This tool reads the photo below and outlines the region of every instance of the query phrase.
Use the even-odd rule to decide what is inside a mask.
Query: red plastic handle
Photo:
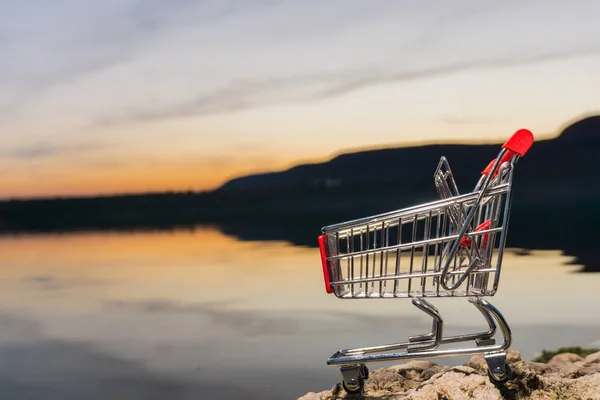
[[[475,228],[474,232],[478,232],[482,230],[486,230],[490,229],[491,225],[491,220],[488,219],[481,224]],[[470,237],[463,237],[461,241],[461,245],[465,247],[469,247],[472,245],[472,241]],[[489,234],[487,233],[483,235],[482,243],[481,244],[484,249],[487,245],[489,238]]]
[[[498,167],[494,174],[494,178],[497,175],[501,165],[505,162],[510,162],[510,160],[514,157],[515,153],[514,153],[510,150],[508,150],[504,155],[498,165]],[[486,175],[490,173],[496,161],[496,159],[494,159],[490,161],[490,162],[482,172],[483,175]]]
[[[503,144],[502,148],[509,150],[503,155],[503,156],[498,165],[498,169],[494,173],[494,178],[498,173],[499,167],[505,162],[510,162],[515,155],[524,156],[531,147],[534,141],[534,137],[531,131],[524,129],[518,129],[508,141]],[[496,160],[497,159],[493,159],[482,172],[483,176],[490,173]]]
[[[523,157],[531,147],[534,141],[534,137],[531,131],[524,129],[518,129],[513,135],[502,147],[511,151]]]
[[[322,264],[324,278],[325,288],[327,293],[330,294],[333,292],[330,282],[330,277],[327,259],[328,246],[327,245],[327,239],[326,235],[322,235],[318,237],[318,243],[319,245]]]

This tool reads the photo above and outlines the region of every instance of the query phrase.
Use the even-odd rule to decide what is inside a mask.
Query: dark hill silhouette
[[[499,145],[434,145],[358,152],[340,155],[327,162],[298,166],[285,171],[241,177],[228,182],[216,191],[204,193],[172,193],[86,198],[0,201],[0,231],[7,233],[85,230],[165,229],[202,224],[218,225],[225,232],[245,240],[284,240],[297,245],[314,246],[321,227],[328,224],[388,211],[439,198],[433,184],[433,173],[441,156],[448,157],[461,193],[471,190],[478,179],[481,171],[500,149]],[[534,249],[559,249],[577,257],[577,262],[585,265],[587,271],[600,270],[596,255],[600,222],[600,177],[595,169],[600,155],[600,116],[593,116],[571,124],[557,138],[536,142],[517,167],[514,186],[515,191],[507,246]]]
[[[264,198],[260,205],[267,210],[262,214],[266,219],[253,227],[238,223],[222,225],[224,230],[243,239],[276,239],[286,238],[294,243],[313,246],[317,223],[310,225],[306,222],[291,227],[280,223],[268,224],[266,217],[277,214],[283,217],[299,216],[297,210],[304,210],[304,217],[312,221],[311,217],[320,221],[319,226],[438,199],[431,178],[441,155],[445,155],[449,160],[461,192],[472,189],[482,169],[499,152],[499,145],[439,145],[367,151],[341,155],[321,164],[301,165],[282,172],[254,175],[235,179],[223,185],[218,192],[240,197],[255,196],[260,192],[279,193]],[[600,177],[595,169],[600,155],[600,116],[592,116],[571,124],[555,139],[536,142],[528,154],[518,164],[515,177],[515,189],[508,246],[541,249],[563,249],[567,255],[577,256],[576,262],[584,264],[587,270],[600,270],[595,248],[600,236],[597,229],[600,224]],[[290,194],[301,190],[303,194],[299,200]]]
[[[578,142],[595,142],[596,146],[600,141],[600,116],[592,116],[594,117],[589,117],[576,122],[564,129],[560,136],[560,140],[563,142],[571,141]]]
[[[418,192],[431,190],[433,172],[442,154],[448,158],[459,185],[463,191],[470,189],[479,178],[478,174],[499,151],[499,145],[430,145],[426,146],[365,151],[340,155],[325,163],[301,165],[285,171],[252,175],[234,179],[224,184],[219,190],[230,192],[244,191],[319,188],[340,186],[361,186],[398,185],[408,193],[415,188]],[[536,142],[530,152],[521,161],[517,174],[521,183],[536,187],[543,186],[550,190],[551,184],[562,182],[566,183],[593,179],[597,175],[592,165],[600,154],[600,116],[594,116],[577,122],[567,127],[557,139]]]

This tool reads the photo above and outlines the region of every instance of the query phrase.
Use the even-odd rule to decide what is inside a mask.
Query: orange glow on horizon
[[[150,160],[145,168],[143,163],[135,165],[125,165],[117,169],[107,170],[88,168],[73,169],[67,166],[50,166],[46,169],[52,171],[36,175],[25,171],[7,176],[0,183],[0,196],[7,198],[40,198],[55,197],[109,195],[161,192],[199,191],[216,189],[230,179],[244,175],[258,169],[253,166],[259,164],[264,172],[284,168],[291,163],[275,159],[265,159],[255,165],[252,160],[238,160],[234,158],[222,166],[200,160],[192,163],[182,163],[177,160],[163,162],[155,167]]]
[[[403,147],[417,147],[435,144],[502,144],[503,138],[491,139],[474,141],[470,140],[418,140],[367,147],[347,147],[326,155],[298,155],[297,157],[287,154],[243,156],[238,157],[234,154],[216,160],[180,160],[172,156],[157,163],[152,160],[137,159],[135,163],[127,164],[107,169],[91,167],[73,167],[68,159],[62,159],[57,163],[42,167],[40,172],[32,174],[29,170],[5,176],[0,184],[0,198],[24,198],[79,197],[145,193],[215,190],[229,180],[247,175],[283,171],[298,165],[325,162],[345,153]],[[534,133],[537,141],[556,137],[557,134]]]

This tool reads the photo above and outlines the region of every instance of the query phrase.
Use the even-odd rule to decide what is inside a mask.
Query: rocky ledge
[[[430,361],[413,361],[402,365],[371,371],[369,377],[365,382],[364,394],[346,394],[339,383],[329,390],[318,393],[311,392],[297,400],[376,399],[382,400],[405,399],[424,399],[448,400],[471,399],[541,399],[600,400],[600,351],[584,357],[571,353],[557,354],[546,363],[542,363],[522,360],[519,351],[509,350],[506,360],[512,371],[512,378],[503,385],[497,387],[488,379],[486,362],[482,356],[473,356],[469,362],[461,366],[450,367],[440,366]]]

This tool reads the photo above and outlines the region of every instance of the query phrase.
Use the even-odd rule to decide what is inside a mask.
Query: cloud
[[[234,81],[224,88],[203,94],[189,101],[158,109],[142,110],[116,115],[97,118],[94,122],[94,126],[103,127],[143,121],[150,121],[178,117],[207,115],[237,111],[269,105],[302,100],[310,100],[333,80],[352,80],[374,73],[368,70],[359,70],[357,71],[344,71],[322,72],[286,77],[278,77],[256,81],[246,81],[242,80]]]
[[[280,1],[242,2],[233,1],[213,3],[202,0],[175,0],[167,2],[159,0],[109,0],[100,3],[86,4],[73,0],[67,0],[59,4],[39,2],[35,7],[17,3],[12,6],[0,9],[0,44],[5,43],[0,49],[0,59],[11,59],[11,63],[0,66],[0,75],[8,86],[14,90],[5,112],[10,111],[34,95],[59,85],[70,83],[108,68],[128,61],[145,50],[146,46],[175,31],[199,25],[206,26],[218,23],[237,14],[253,8],[271,6]]]
[[[203,94],[191,100],[161,108],[144,109],[119,115],[99,117],[93,123],[93,127],[105,127],[117,125],[141,123],[173,118],[222,114],[263,107],[276,104],[317,101],[337,97],[378,85],[393,84],[434,78],[468,71],[483,70],[492,70],[532,65],[595,54],[600,51],[600,45],[588,48],[507,57],[476,59],[410,70],[390,71],[373,68],[343,71],[336,71],[286,77],[281,77],[264,80],[235,82],[219,90]]]
[[[94,286],[103,283],[98,280],[79,278],[61,278],[51,275],[37,275],[24,278],[23,282],[29,285],[31,285],[41,290],[55,291],[56,290],[62,290],[80,287],[86,287],[92,285]]]
[[[1,157],[25,160],[34,160],[74,154],[87,153],[107,148],[107,145],[103,143],[93,142],[87,142],[63,144],[53,143],[44,143],[43,142],[17,148],[1,150],[0,153]]]
[[[425,68],[417,70],[394,72],[377,76],[370,76],[352,81],[343,82],[320,93],[316,96],[317,99],[333,97],[342,95],[372,86],[390,83],[397,83],[411,81],[422,80],[469,71],[478,70],[491,70],[502,69],[512,67],[533,65],[545,62],[567,59],[594,54],[600,52],[600,44],[599,46],[587,49],[577,50],[570,50],[517,57],[492,58],[467,61]]]

